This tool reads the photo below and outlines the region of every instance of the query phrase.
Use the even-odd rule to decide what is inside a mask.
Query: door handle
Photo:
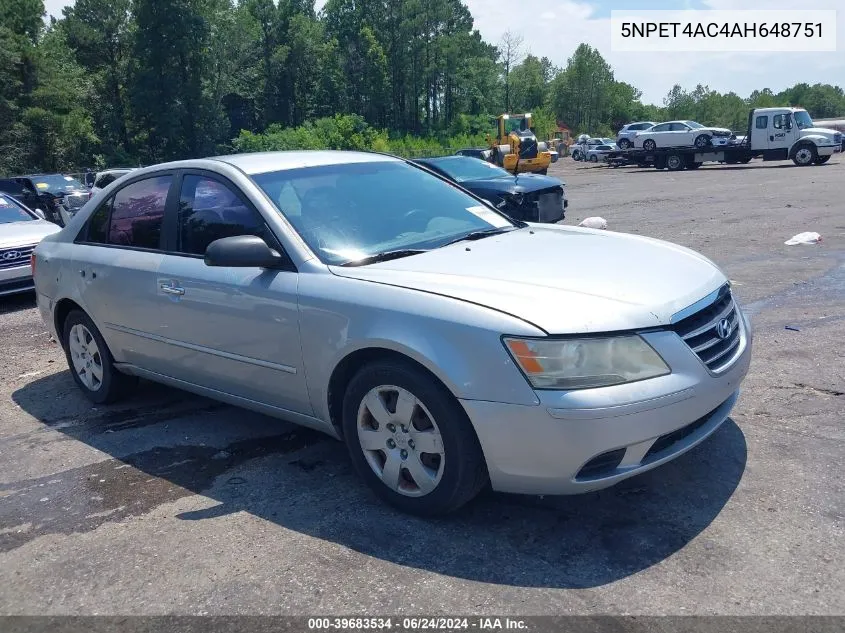
[[[184,288],[178,287],[165,283],[161,283],[159,287],[162,292],[166,294],[172,295],[181,296],[185,294]]]

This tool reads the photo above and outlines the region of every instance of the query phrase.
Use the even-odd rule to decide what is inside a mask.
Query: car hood
[[[800,131],[802,137],[812,135],[819,135],[827,137],[833,139],[839,132],[833,129],[812,127],[813,128],[805,128]]]
[[[488,307],[524,320],[551,334],[592,333],[646,328],[670,324],[673,315],[711,293],[727,281],[723,273],[705,257],[678,245],[632,235],[574,227],[532,224],[530,227],[472,242],[463,242],[418,255],[362,267],[331,267],[331,271],[338,276],[391,285],[444,296]]]
[[[498,191],[512,193],[528,193],[536,191],[561,186],[565,186],[563,182],[556,178],[537,174],[521,174],[517,177],[513,178],[499,178],[481,179],[462,182],[460,185],[471,191],[475,189]]]
[[[0,248],[9,248],[19,246],[27,246],[36,244],[47,236],[58,232],[62,229],[55,224],[42,220],[33,220],[18,222],[0,224]]]

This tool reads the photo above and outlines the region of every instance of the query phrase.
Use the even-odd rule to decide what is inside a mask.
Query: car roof
[[[290,151],[262,152],[217,156],[210,159],[227,163],[250,175],[301,168],[358,163],[399,162],[402,160],[386,154],[352,151],[315,150],[307,151]]]

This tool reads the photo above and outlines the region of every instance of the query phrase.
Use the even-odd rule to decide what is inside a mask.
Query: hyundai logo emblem
[[[729,338],[733,330],[733,326],[727,318],[722,318],[716,326],[716,334],[720,339],[725,340]]]
[[[21,257],[21,252],[14,250],[10,251],[0,253],[0,259],[5,261],[9,261],[17,259]]]

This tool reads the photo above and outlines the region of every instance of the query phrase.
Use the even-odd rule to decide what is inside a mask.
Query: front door
[[[279,249],[259,213],[232,184],[215,175],[203,172],[185,172],[181,178],[179,202],[170,234],[171,242],[157,277],[158,306],[162,320],[168,324],[167,341],[173,347],[174,359],[171,374],[175,378],[229,394],[303,414],[312,413],[306,386],[300,341],[297,289],[298,273],[294,270],[273,270],[258,268],[224,268],[207,266],[202,259],[208,244],[217,239],[239,235],[259,235]]]
[[[789,149],[797,139],[798,129],[793,120],[791,112],[785,112],[771,116],[768,144],[769,150],[774,150]]]

